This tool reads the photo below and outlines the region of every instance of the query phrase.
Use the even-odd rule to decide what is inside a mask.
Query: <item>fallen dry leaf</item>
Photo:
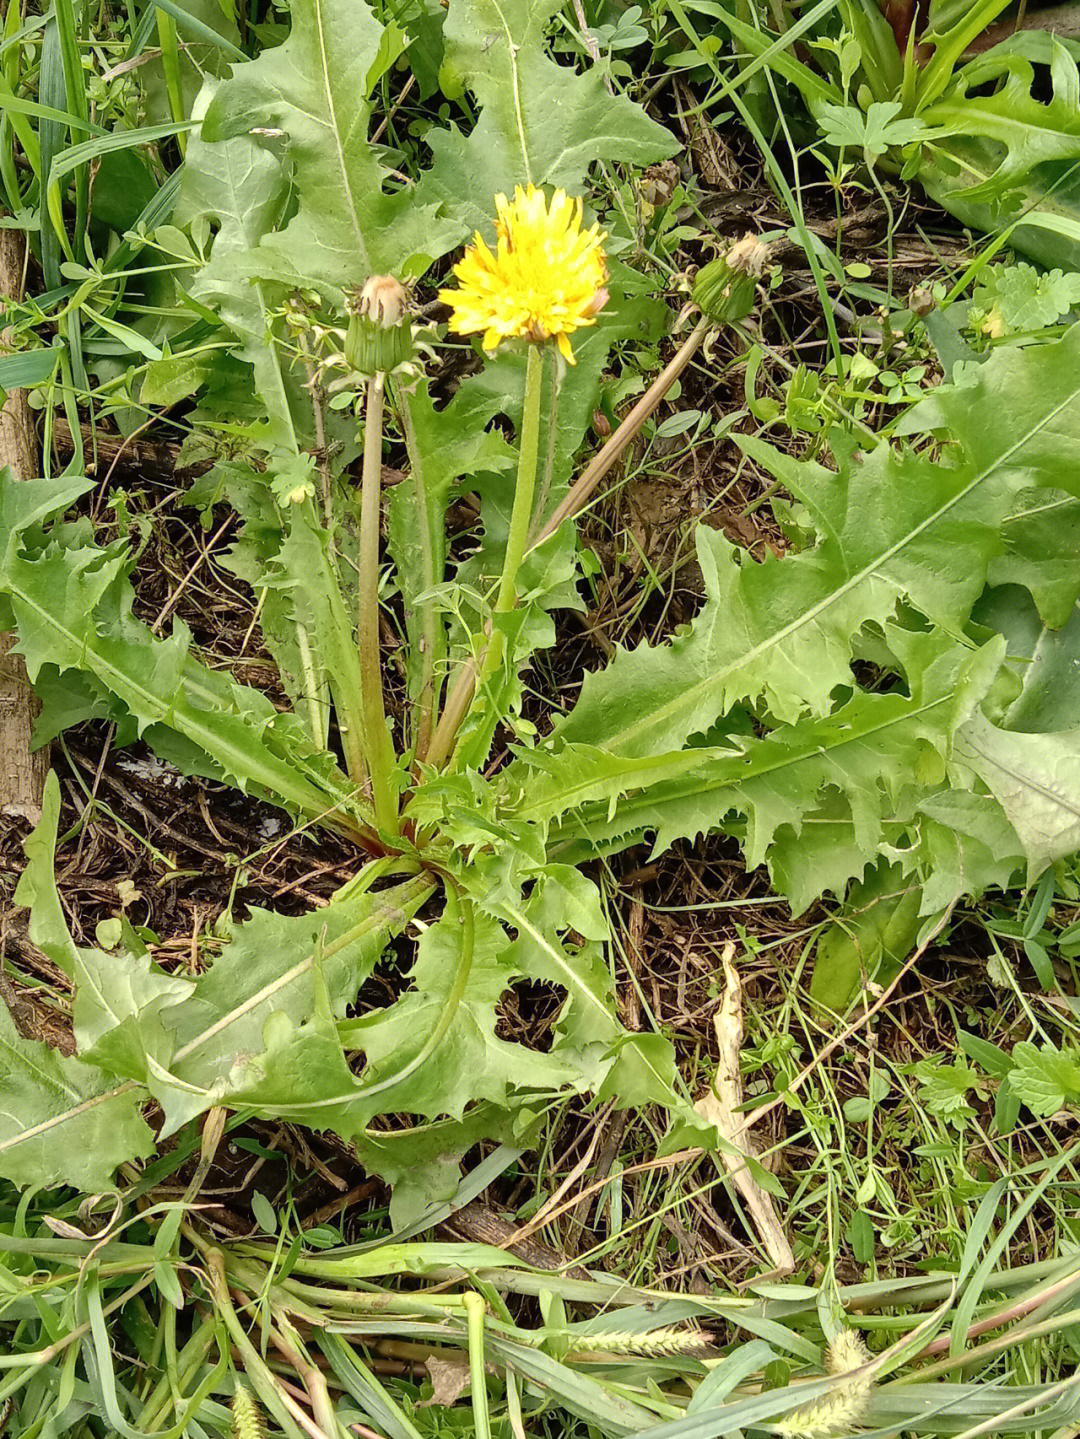
[[[467,1357],[444,1358],[431,1353],[424,1362],[433,1388],[433,1396],[420,1402],[416,1407],[452,1407],[470,1384],[470,1369]]]
[[[706,1121],[715,1125],[720,1135],[744,1155],[754,1155],[753,1141],[745,1132],[745,1116],[739,1112],[743,1099],[740,1065],[740,1054],[744,1032],[741,983],[733,962],[735,946],[729,943],[721,954],[726,986],[713,1019],[719,1052],[719,1059],[713,1085],[695,1104],[695,1110]],[[779,1276],[791,1274],[795,1268],[793,1252],[768,1194],[762,1189],[738,1154],[721,1151],[718,1158],[737,1188],[757,1232]]]

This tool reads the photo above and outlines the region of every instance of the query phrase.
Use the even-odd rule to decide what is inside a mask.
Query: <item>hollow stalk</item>
[[[467,689],[453,695],[436,731],[428,756],[428,763],[441,765],[448,756],[459,726],[477,689],[484,689],[503,662],[506,650],[506,636],[498,619],[512,611],[517,601],[517,576],[528,545],[538,469],[543,362],[543,348],[532,343],[528,348],[523,417],[520,435],[519,462],[505,556],[493,610],[491,631],[482,655],[477,658]]]
[[[491,1439],[491,1428],[488,1406],[487,1383],[485,1360],[485,1302],[479,1293],[469,1292],[464,1297],[467,1319],[469,1359],[475,1439]]]
[[[713,326],[704,316],[683,342],[677,353],[633,408],[586,469],[547,522],[542,524],[533,541],[534,546],[542,543],[568,519],[582,510],[611,469],[618,461],[690,361]],[[448,697],[427,756],[427,762],[438,770],[444,766],[453,748],[457,732],[469,708],[476,688],[479,665],[477,657],[470,657],[461,667]]]
[[[397,801],[393,789],[394,754],[386,723],[379,635],[379,554],[383,419],[385,395],[385,375],[378,371],[367,383],[362,483],[359,572],[358,640],[361,670],[364,737],[376,819],[381,830],[389,836],[397,836],[399,827]]]

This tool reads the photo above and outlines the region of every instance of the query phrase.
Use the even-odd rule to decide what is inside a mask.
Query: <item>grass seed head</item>
[[[261,1411],[255,1398],[248,1387],[238,1379],[234,1393],[231,1407],[232,1417],[233,1439],[264,1439],[265,1428]]]
[[[839,1379],[833,1390],[815,1402],[784,1416],[775,1422],[778,1432],[793,1439],[824,1439],[857,1426],[865,1416],[873,1389],[873,1377],[863,1371],[871,1358],[860,1335],[852,1330],[841,1330],[829,1344],[827,1358],[827,1369]]]

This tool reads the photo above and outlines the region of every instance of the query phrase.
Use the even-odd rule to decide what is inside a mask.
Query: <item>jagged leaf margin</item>
[[[1033,489],[1080,494],[1080,326],[1074,326],[1056,346],[1000,350],[956,387],[945,388],[916,406],[902,425],[907,433],[939,432],[950,442],[943,453],[900,451],[882,443],[865,460],[841,448],[839,472],[793,458],[746,437],[739,444],[803,502],[820,537],[813,549],[757,563],[721,535],[699,525],[697,543],[707,602],[687,633],[666,644],[621,651],[603,671],[587,676],[577,706],[555,731],[562,741],[585,742],[622,755],[642,756],[680,747],[740,702],[762,699],[775,719],[792,724],[803,714],[827,715],[837,687],[851,685],[852,639],[870,623],[885,624],[903,600],[954,633],[967,622],[993,560],[1014,547]],[[1061,523],[1076,526],[1077,514],[1064,510]],[[1080,569],[1073,576],[1073,600],[1080,589]],[[1080,549],[1080,531],[1069,538]]]

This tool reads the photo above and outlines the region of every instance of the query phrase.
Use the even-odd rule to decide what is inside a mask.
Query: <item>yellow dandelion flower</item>
[[[505,340],[522,337],[537,344],[553,338],[569,364],[575,363],[569,337],[580,328],[593,325],[609,297],[605,285],[607,269],[602,243],[606,237],[596,223],[584,229],[582,201],[556,189],[549,203],[545,192],[530,183],[527,188],[517,187],[513,201],[497,195],[497,241],[494,253],[479,234],[453,271],[460,288],[440,290],[439,298],[452,307],[451,329],[462,335],[483,333],[483,348],[491,354]]]

